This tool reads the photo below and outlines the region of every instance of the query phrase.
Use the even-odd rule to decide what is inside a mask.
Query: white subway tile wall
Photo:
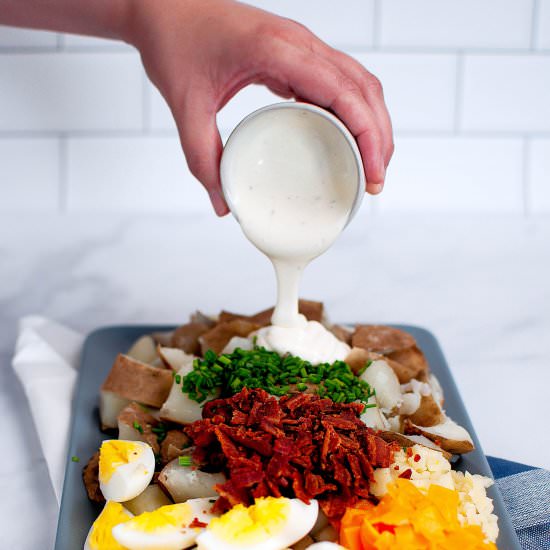
[[[187,170],[177,137],[134,136],[136,137],[81,138],[76,137],[67,141],[67,156],[68,160],[66,205],[68,211],[108,211],[139,212],[143,211],[158,212],[166,211],[181,212],[207,211],[208,201],[206,192]]]
[[[536,16],[536,25],[534,31],[534,44],[540,49],[550,50],[550,0],[539,0],[537,5]]]
[[[307,27],[329,44],[345,49],[363,49],[372,46],[374,42],[374,35],[373,30],[375,14],[375,0],[326,0],[252,0],[247,3],[299,22]]]
[[[56,212],[59,207],[60,198],[59,177],[59,144],[56,139],[48,138],[24,138],[8,139],[0,138],[0,212],[21,211],[37,212]]]
[[[529,148],[528,153],[530,160],[530,168],[528,176],[527,196],[530,208],[532,212],[550,214],[550,138],[546,139],[534,139],[529,142]]]
[[[464,64],[464,74],[462,108],[462,128],[466,130],[480,131],[527,132],[550,132],[550,56],[542,55],[483,55],[466,58]]]
[[[522,178],[522,139],[493,138],[489,139],[479,138],[445,137],[434,138],[414,137],[396,139],[395,158],[388,170],[392,182],[376,200],[381,211],[404,211],[419,210],[429,212],[490,212],[523,213]]]
[[[15,131],[55,131],[136,130],[142,127],[142,70],[137,53],[64,53],[39,53],[10,55],[0,54],[1,95],[0,108],[0,129]]]
[[[472,49],[496,48],[501,49],[529,49],[532,23],[532,0],[386,0],[382,2],[381,17],[380,42],[383,47],[408,47],[412,48],[427,47],[433,48]]]
[[[396,152],[388,172],[385,192],[374,200],[376,213],[396,211],[453,212],[512,212],[529,216],[550,214],[550,0],[341,0],[252,0],[252,4],[301,22],[331,45],[350,54],[381,79],[396,134]],[[11,28],[0,26],[0,211],[70,211],[185,212],[210,210],[206,194],[186,168],[172,116],[161,95],[148,81],[137,53],[129,46],[115,41]],[[261,86],[251,86],[240,92],[216,117],[224,139],[242,117],[257,108],[280,99]]]
[[[457,56],[445,54],[415,54],[409,55],[373,52],[354,55],[354,57],[381,80],[383,86],[385,99],[392,118],[395,131],[453,131],[455,122],[455,96],[457,73]]]

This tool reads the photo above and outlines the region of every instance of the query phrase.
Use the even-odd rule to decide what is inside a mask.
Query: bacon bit
[[[259,496],[281,496],[296,497],[307,503],[313,498],[317,499],[328,518],[336,523],[343,515],[346,508],[370,498],[369,483],[373,478],[373,469],[377,467],[390,468],[394,454],[400,447],[395,443],[386,443],[359,419],[363,408],[361,403],[342,404],[311,394],[284,395],[279,401],[262,389],[244,389],[234,396],[207,402],[203,408],[203,419],[193,423],[184,429],[195,445],[194,462],[211,471],[224,471],[227,481],[214,487],[220,496],[213,508],[213,512],[222,512],[239,503],[249,506]]]
[[[411,458],[410,457],[412,456],[413,452],[411,447],[408,447],[406,453],[407,457]]]
[[[207,527],[208,524],[199,520],[197,517],[195,517],[188,527],[191,528],[203,528]]]
[[[419,462],[421,458],[419,454],[415,454],[414,459],[415,462]]]
[[[412,469],[409,468],[403,472],[398,476],[399,478],[410,479],[412,475]]]
[[[395,526],[393,525],[386,524],[382,522],[377,522],[379,523],[374,523],[372,524],[373,526],[379,533],[388,532],[395,534]]]
[[[400,468],[400,466],[399,465],[395,465],[394,467],[395,468],[393,469],[398,471]]]

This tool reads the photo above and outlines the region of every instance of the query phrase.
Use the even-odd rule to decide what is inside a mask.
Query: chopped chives
[[[182,456],[178,457],[178,462],[180,466],[184,467],[188,467],[192,465],[192,459],[190,456],[186,455],[184,456]]]
[[[344,361],[314,365],[298,357],[289,354],[282,356],[257,346],[252,350],[235,349],[231,354],[216,354],[209,349],[202,358],[194,359],[193,370],[182,378],[182,392],[187,394],[191,399],[200,403],[217,395],[224,397],[237,393],[244,388],[261,388],[273,395],[280,396],[287,394],[290,385],[298,391],[305,391],[309,387],[320,396],[344,403],[359,401],[365,405],[374,394],[373,388],[354,374]]]

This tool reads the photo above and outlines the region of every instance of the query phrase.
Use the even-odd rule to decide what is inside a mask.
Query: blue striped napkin
[[[523,549],[528,550],[550,550],[550,471],[545,470],[492,457],[487,457],[497,485],[502,495],[513,525]]]

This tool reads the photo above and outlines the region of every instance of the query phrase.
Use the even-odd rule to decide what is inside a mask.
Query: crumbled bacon
[[[203,528],[207,527],[208,524],[199,520],[197,517],[195,517],[188,527],[191,528]]]
[[[409,468],[401,473],[398,477],[400,478],[407,479],[411,479],[412,473],[412,469]]]
[[[305,502],[316,497],[328,518],[336,522],[343,515],[345,508],[370,497],[369,483],[373,478],[373,469],[377,467],[389,467],[399,446],[394,443],[386,443],[359,419],[363,407],[360,403],[342,404],[310,394],[303,393],[285,396],[278,400],[261,389],[244,389],[232,397],[210,401],[203,407],[203,418],[187,427],[186,431],[195,446],[193,459],[207,469],[220,468],[227,474],[228,481],[215,487],[220,496],[213,508],[220,513],[239,503],[250,505],[255,498],[263,496],[281,496],[296,497]]]

